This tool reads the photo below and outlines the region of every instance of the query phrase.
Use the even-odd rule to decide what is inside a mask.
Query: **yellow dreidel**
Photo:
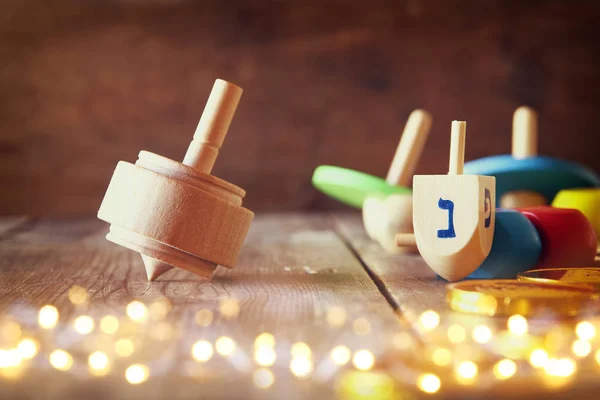
[[[495,177],[474,175],[463,175],[465,147],[466,122],[452,121],[449,171],[448,175],[418,175],[413,178],[413,219],[415,239],[419,251],[428,265],[439,275],[449,281],[459,280],[467,276],[481,265],[490,252],[494,236],[496,191],[495,190]]]

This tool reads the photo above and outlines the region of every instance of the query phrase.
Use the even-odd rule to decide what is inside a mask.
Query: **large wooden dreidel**
[[[210,174],[242,93],[242,89],[222,80],[216,80],[193,139],[182,163],[145,151],[140,152],[135,165],[122,161],[118,163],[98,213],[99,218],[111,224],[107,239],[141,254],[149,280],[153,280],[172,267],[178,267],[209,278],[217,265],[233,267],[250,226],[254,214],[242,206],[244,190]]]
[[[495,178],[489,176],[463,175],[463,170],[465,147],[466,123],[455,120],[452,124],[449,171],[448,175],[415,175],[413,183],[413,217],[415,240],[420,253],[428,265],[439,275],[446,280],[455,281],[466,277],[480,266],[489,254],[494,237],[495,219]]]
[[[600,186],[600,178],[593,172],[579,165],[566,161],[548,157],[538,156],[538,142],[537,115],[533,109],[526,107],[520,107],[514,112],[513,121],[512,154],[486,157],[465,163],[465,174],[491,175],[496,177],[497,206],[508,208],[526,207],[550,204],[558,192],[563,189]]]
[[[353,170],[332,166],[319,166],[314,172],[312,181],[314,186],[324,193],[348,205],[362,209],[364,226],[370,238],[380,243],[383,248],[391,253],[396,253],[416,250],[415,246],[397,246],[395,242],[395,235],[400,232],[412,233],[412,192],[409,188],[415,168],[421,155],[431,127],[432,121],[431,115],[423,110],[414,110],[409,117],[385,180],[381,178]]]

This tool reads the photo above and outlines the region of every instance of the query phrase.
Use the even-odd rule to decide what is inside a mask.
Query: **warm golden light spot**
[[[106,375],[109,371],[109,361],[108,356],[104,353],[100,351],[96,351],[89,355],[88,360],[88,365],[92,374],[98,376],[102,376]]]
[[[572,359],[568,358],[564,358],[560,359],[550,358],[544,367],[546,373],[551,376],[564,377],[568,377],[575,373],[576,369],[576,364]]]
[[[435,375],[430,373],[426,373],[419,376],[417,381],[417,385],[421,391],[431,394],[438,392],[441,386],[441,382],[439,378]]]
[[[44,329],[51,329],[55,327],[57,323],[59,318],[59,314],[57,309],[53,306],[49,305],[44,305],[40,310],[38,314],[38,322],[40,326]]]
[[[543,349],[539,348],[538,349],[534,349],[531,353],[529,359],[530,364],[535,368],[543,368],[547,363],[549,359],[548,353]]]
[[[84,315],[77,317],[74,322],[74,329],[79,333],[83,335],[86,335],[92,332],[94,328],[94,322],[92,318],[88,316]]]
[[[587,341],[579,339],[579,340],[574,341],[574,342],[572,346],[572,352],[578,357],[582,358],[587,356],[591,353],[592,349],[592,348],[591,344]]]
[[[353,363],[356,368],[363,371],[370,370],[373,366],[375,360],[373,354],[369,351],[364,349],[356,352],[353,357]]]
[[[338,365],[344,365],[349,362],[349,361],[351,357],[351,352],[349,348],[345,346],[340,345],[333,348],[330,355],[334,363]]]
[[[142,302],[138,301],[132,301],[127,305],[126,310],[127,316],[132,320],[136,322],[145,322],[148,318],[148,311],[146,306]]]
[[[340,307],[333,307],[328,309],[326,317],[328,323],[331,327],[338,328],[344,325],[346,320],[346,312],[344,308]]]
[[[312,354],[312,350],[311,349],[306,343],[302,342],[297,342],[293,344],[291,348],[290,353],[293,357],[302,357],[311,358]]]
[[[221,314],[227,319],[233,319],[237,317],[239,313],[240,309],[239,302],[235,299],[225,299],[220,302],[219,309]]]
[[[73,360],[70,354],[63,350],[57,349],[52,352],[49,356],[49,360],[51,365],[55,368],[62,371],[66,371],[70,369],[73,364]]]
[[[128,367],[125,372],[125,376],[127,381],[131,384],[139,384],[145,382],[149,376],[149,372],[148,367],[142,364],[135,364]]]
[[[123,357],[128,357],[132,355],[135,350],[135,347],[133,342],[129,339],[123,338],[124,339],[119,339],[115,344],[115,351],[118,356]]]
[[[477,366],[474,362],[470,361],[464,361],[459,364],[457,371],[458,376],[465,379],[469,380],[474,379],[477,375],[478,371],[478,367]]]
[[[270,387],[274,382],[275,378],[273,374],[269,369],[265,368],[259,368],[253,372],[252,378],[254,385],[258,388],[262,389],[266,389]]]
[[[290,363],[290,369],[293,374],[297,377],[302,379],[307,377],[311,374],[313,369],[312,362],[310,357],[304,356],[295,356]]]
[[[273,348],[265,346],[261,346],[256,348],[254,354],[254,358],[257,364],[264,366],[271,366],[275,363],[276,359],[276,354]]]
[[[590,341],[596,336],[596,330],[595,326],[591,323],[587,321],[581,321],[583,322],[579,322],[576,326],[576,334],[581,340]]]
[[[164,297],[161,297],[152,302],[148,309],[149,313],[151,319],[156,320],[160,320],[167,316],[170,311],[172,307],[170,300]]]
[[[427,310],[420,315],[419,319],[419,323],[422,328],[427,331],[433,330],[438,326],[440,321],[440,317],[438,313],[432,310]]]
[[[450,364],[452,360],[452,354],[450,350],[446,348],[440,347],[436,347],[432,353],[432,360],[435,365],[440,366],[446,366]]]
[[[83,287],[75,285],[69,289],[68,293],[68,297],[72,304],[79,305],[86,303],[88,299],[88,295],[87,291]]]
[[[100,322],[100,327],[101,331],[107,334],[113,334],[117,332],[119,328],[119,321],[116,317],[111,315],[107,315],[102,318]]]
[[[205,362],[212,358],[213,354],[213,350],[212,346],[208,341],[204,340],[200,340],[195,343],[192,348],[192,355],[194,359],[200,362]]]
[[[223,356],[227,356],[232,355],[236,348],[236,344],[233,339],[230,338],[225,336],[222,336],[217,339],[215,343],[215,348],[218,353]]]
[[[472,335],[475,342],[482,344],[487,343],[491,340],[492,334],[490,328],[484,325],[479,325],[473,329]]]
[[[27,338],[23,338],[19,343],[17,349],[20,355],[24,359],[31,359],[35,357],[39,350],[39,343],[33,339]]]
[[[456,344],[463,342],[466,338],[466,329],[461,326],[456,324],[449,327],[447,332],[448,338],[451,343]]]
[[[211,310],[205,309],[201,309],[196,313],[195,318],[196,323],[200,326],[208,326],[212,323],[213,319],[213,314]]]
[[[600,366],[600,349],[596,351],[595,356],[595,360]]]
[[[513,334],[517,336],[521,336],[525,335],[528,331],[528,323],[526,318],[521,315],[516,314],[508,318],[507,324],[509,331]]]
[[[5,342],[12,343],[16,342],[20,339],[22,334],[20,325],[16,322],[10,320],[3,323],[0,330],[0,339]]]
[[[10,349],[8,350],[0,349],[0,369],[11,368],[16,367],[20,365],[22,361],[22,357],[17,349]]]
[[[274,347],[275,345],[275,340],[274,336],[270,333],[266,332],[264,332],[257,336],[254,342],[255,347]]]
[[[515,374],[517,370],[517,366],[515,362],[509,359],[503,359],[495,364],[494,369],[494,374],[496,378],[501,380],[510,378]]]
[[[356,334],[359,335],[363,336],[369,334],[371,330],[371,325],[369,321],[364,318],[359,318],[354,321],[353,325],[353,329]]]

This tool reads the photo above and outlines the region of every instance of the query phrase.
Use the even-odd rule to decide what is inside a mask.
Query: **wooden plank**
[[[56,305],[64,319],[84,312],[97,318],[106,313],[122,315],[124,306],[134,298],[149,302],[164,296],[172,302],[173,308],[168,320],[176,329],[178,336],[161,343],[162,350],[148,348],[134,359],[146,362],[156,376],[145,384],[137,387],[126,385],[121,372],[110,377],[86,387],[66,378],[68,374],[30,374],[52,389],[45,393],[35,392],[25,384],[18,384],[13,388],[42,398],[60,395],[65,399],[94,389],[109,397],[118,391],[120,396],[141,395],[152,398],[197,396],[197,381],[185,377],[183,370],[190,364],[190,346],[201,337],[213,342],[220,334],[232,337],[244,351],[239,366],[217,364],[222,373],[209,368],[203,391],[209,398],[294,398],[330,396],[332,375],[336,370],[327,360],[332,346],[343,343],[352,348],[367,348],[378,354],[384,352],[389,341],[381,340],[381,335],[394,333],[399,327],[393,311],[363,268],[322,216],[284,215],[270,214],[256,218],[236,268],[232,271],[219,267],[212,281],[203,280],[183,271],[169,271],[156,282],[147,282],[140,256],[103,239],[108,227],[98,220],[38,221],[27,231],[19,233],[0,243],[0,303],[5,311],[18,302],[26,303],[29,314],[41,305],[48,303]],[[271,332],[277,338],[278,362],[272,369],[277,382],[269,392],[252,387],[250,375],[256,366],[252,361],[252,343],[257,334],[264,331]],[[303,340],[312,348],[315,365],[312,384],[293,379],[288,370],[290,343]],[[72,305],[67,296],[73,284],[85,288],[90,296],[89,304],[83,308]],[[346,310],[347,322],[339,328],[330,327],[327,316],[333,306]],[[353,321],[360,317],[367,317],[373,328],[366,336],[357,336],[352,329]],[[199,327],[194,316],[201,309],[211,310],[215,320],[207,327]],[[232,298],[239,307],[239,316],[228,319],[219,308]],[[236,381],[235,385],[227,384],[230,379]]]
[[[437,277],[418,254],[400,255],[391,255],[384,251],[379,244],[371,240],[367,235],[364,229],[361,216],[357,214],[347,214],[334,217],[334,223],[341,234],[373,273],[385,291],[389,293],[395,305],[402,314],[409,315],[419,314],[428,309],[441,311],[445,308],[444,286],[445,282]]]

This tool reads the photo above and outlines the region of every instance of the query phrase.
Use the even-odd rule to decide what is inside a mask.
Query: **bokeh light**
[[[149,371],[148,367],[142,364],[135,364],[130,366],[126,369],[125,374],[126,379],[129,383],[134,385],[143,383],[148,379],[149,375]]]
[[[365,371],[369,370],[373,367],[375,359],[373,355],[369,350],[364,349],[356,352],[353,357],[353,363],[356,368],[360,370]]]
[[[38,314],[38,324],[44,329],[51,329],[55,327],[58,321],[59,317],[59,313],[56,307],[49,305],[44,305],[40,310]]]

